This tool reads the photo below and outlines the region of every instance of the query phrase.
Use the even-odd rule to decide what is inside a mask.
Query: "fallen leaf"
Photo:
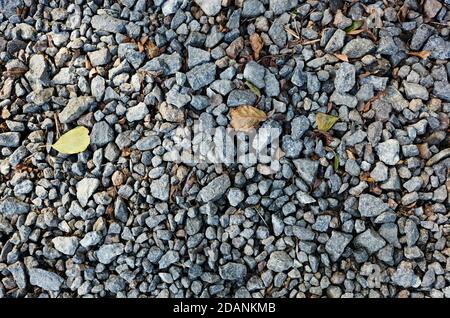
[[[255,107],[247,105],[243,105],[232,109],[230,112],[231,120],[231,125],[234,129],[245,131],[255,127],[261,122],[266,120],[267,116],[265,112]]]
[[[357,35],[365,31],[364,29],[357,29],[359,30],[355,30],[347,32],[347,35]]]
[[[406,19],[407,15],[409,11],[409,7],[407,3],[404,3],[399,10],[397,14],[398,19],[400,22],[404,22]]]
[[[149,57],[149,58],[153,58],[157,57],[160,53],[159,49],[153,42],[149,41],[147,41],[145,45],[146,50]]]
[[[413,51],[406,53],[409,55],[418,57],[422,59],[427,59],[431,54],[431,52],[430,51],[422,50],[424,51],[415,52],[411,52]]]
[[[326,114],[324,113],[318,113],[316,116],[316,123],[319,130],[325,132],[329,131],[338,120],[339,118],[335,116]]]
[[[335,54],[335,55],[338,59],[342,61],[347,62],[349,61],[347,55],[345,54]]]
[[[354,21],[353,21],[351,25],[345,29],[345,32],[349,33],[350,32],[355,31],[353,30],[357,30],[363,25],[363,21],[361,20],[356,20]]]
[[[260,53],[264,45],[262,40],[260,36],[256,33],[253,33],[250,37],[250,42],[252,49],[253,50],[255,59],[259,59]]]
[[[86,55],[85,62],[85,68],[89,70],[92,69],[92,65],[88,57]]]
[[[248,81],[245,82],[245,83],[253,93],[259,97],[261,96],[261,92],[260,91],[255,85]]]
[[[57,142],[52,145],[53,148],[62,153],[67,154],[73,154],[80,153],[86,150],[90,143],[89,130],[85,127],[79,126],[67,132],[60,137]]]
[[[348,159],[354,160],[356,159],[352,151],[348,149],[346,149],[346,152]]]
[[[340,162],[340,160],[339,155],[335,153],[333,160],[333,168],[335,171],[338,170]]]

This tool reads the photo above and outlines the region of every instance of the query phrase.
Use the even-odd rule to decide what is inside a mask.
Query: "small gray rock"
[[[85,178],[78,182],[76,186],[77,192],[76,191],[77,198],[81,206],[84,207],[87,205],[89,199],[99,186],[100,185],[100,181],[98,179],[94,178]]]
[[[29,277],[31,285],[37,286],[45,290],[52,291],[59,291],[64,281],[64,279],[55,273],[45,270],[38,268],[32,268],[28,270]]]
[[[378,144],[376,148],[376,150],[377,154],[381,161],[388,165],[395,165],[400,159],[399,155],[400,147],[399,142],[394,139],[390,139],[386,141]]]
[[[77,119],[86,111],[95,104],[95,98],[88,96],[80,96],[82,97],[71,98],[63,110],[59,114],[59,120],[63,123],[69,123]]]
[[[342,51],[343,54],[347,55],[348,58],[359,58],[365,55],[374,49],[375,47],[374,43],[371,40],[363,38],[357,38],[352,40],[346,44]]]
[[[278,273],[283,272],[293,267],[294,266],[294,262],[292,258],[284,251],[275,251],[270,254],[270,257],[267,263],[267,268],[273,271]]]
[[[75,252],[78,247],[79,243],[79,239],[76,237],[67,237],[59,236],[52,239],[52,242],[55,248],[55,249],[64,254],[69,255],[71,256],[75,254]]]
[[[296,168],[299,175],[307,184],[311,186],[313,183],[315,179],[318,170],[319,164],[319,162],[308,159],[295,159],[297,160],[293,160],[293,162]]]
[[[217,177],[201,189],[198,195],[200,199],[204,202],[216,201],[216,200],[220,199],[230,186],[231,184],[230,179],[228,175],[222,175]]]
[[[121,243],[112,243],[114,244],[109,244],[103,245],[98,249],[96,253],[97,257],[100,262],[101,263],[106,265],[111,263],[115,258],[123,253],[124,249],[124,245]]]
[[[12,197],[8,197],[0,200],[0,214],[7,216],[17,215],[22,214],[27,214],[30,210],[30,205],[27,203],[18,200],[18,199]]]
[[[360,198],[359,199],[358,209],[362,217],[375,217],[379,215],[388,209],[388,205],[387,204],[383,202],[383,200],[370,194],[361,194]]]
[[[245,265],[237,263],[231,262],[229,262],[224,265],[219,267],[219,275],[220,275],[222,279],[232,281],[241,281],[245,279],[247,274],[247,269]]]
[[[371,228],[358,235],[354,240],[354,244],[356,247],[360,247],[365,249],[369,255],[370,255],[376,252],[386,245],[386,243],[384,240],[374,229]]]

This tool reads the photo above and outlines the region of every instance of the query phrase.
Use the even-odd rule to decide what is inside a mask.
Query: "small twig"
[[[56,129],[57,137],[58,140],[60,137],[59,122],[59,121],[57,116],[55,112],[54,115]]]

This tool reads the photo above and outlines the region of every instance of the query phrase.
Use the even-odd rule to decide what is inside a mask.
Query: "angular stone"
[[[384,240],[374,229],[371,228],[360,234],[355,238],[354,242],[354,246],[364,248],[367,252],[370,255],[376,252],[386,245],[386,243]]]
[[[313,183],[315,179],[318,169],[319,165],[319,161],[315,161],[308,159],[295,159],[297,160],[293,160],[293,162],[296,168],[299,175],[307,184],[311,186]]]
[[[244,78],[260,89],[264,87],[265,85],[264,76],[265,78],[265,68],[254,61],[250,61],[250,62],[246,64],[244,71]]]
[[[167,201],[169,197],[169,176],[166,174],[160,178],[151,182],[151,184],[150,188],[152,196],[162,201]]]
[[[63,110],[59,114],[59,119],[61,123],[69,123],[77,119],[86,111],[93,105],[95,104],[95,99],[90,96],[80,96],[82,97],[77,97],[69,100],[69,101]]]
[[[121,243],[112,243],[114,244],[109,244],[103,245],[100,247],[96,253],[98,259],[100,263],[107,265],[114,261],[115,258],[123,253],[124,249],[124,245]]]
[[[18,199],[11,197],[6,197],[8,198],[1,199],[0,202],[0,214],[2,214],[6,216],[10,216],[22,214],[27,214],[30,210],[30,205],[27,203],[18,200]]]
[[[76,191],[77,198],[81,206],[84,207],[87,205],[89,199],[95,191],[96,191],[100,184],[99,180],[95,178],[84,178],[78,182],[76,186],[77,192]]]
[[[106,121],[101,121],[96,123],[95,123],[91,131],[90,136],[91,143],[92,145],[96,145],[100,147],[105,145],[114,140],[114,131],[109,125]]]
[[[237,263],[231,262],[229,262],[224,265],[219,267],[219,275],[220,275],[222,279],[230,281],[243,281],[246,277],[247,273],[247,269],[245,265]]]
[[[231,184],[230,179],[228,175],[221,175],[214,179],[201,189],[198,195],[200,199],[204,202],[216,201],[221,198],[230,186]]]
[[[335,88],[338,92],[343,93],[345,93],[351,90],[355,84],[355,77],[356,71],[355,67],[351,64],[346,62],[342,62],[344,63],[341,63],[339,68],[336,73],[336,76],[334,82]]]
[[[210,61],[211,57],[211,56],[210,52],[194,47],[190,46],[189,46],[188,47],[188,65],[189,69],[190,69],[196,66]]]
[[[91,24],[93,28],[98,30],[103,31],[114,33],[125,33],[126,29],[127,21],[115,18],[111,16],[104,14],[106,15],[94,15],[91,20]]]
[[[329,255],[332,261],[335,262],[337,261],[344,251],[347,245],[351,242],[352,238],[352,235],[343,233],[337,231],[333,231],[330,238],[325,245],[325,249]]]
[[[214,63],[207,63],[195,67],[186,73],[187,79],[189,83],[193,90],[198,90],[207,85],[211,83],[215,80],[216,71],[216,67]]]
[[[18,132],[6,132],[4,133],[0,133],[0,147],[18,147],[20,144],[20,133]]]
[[[400,160],[399,153],[400,149],[399,142],[394,139],[390,139],[386,141],[378,144],[376,148],[376,150],[377,154],[381,161],[388,165],[394,165]]]
[[[95,51],[87,53],[90,62],[93,67],[104,65],[105,65],[111,61],[111,56],[109,50],[106,48],[102,48],[102,49]]]
[[[200,7],[205,14],[209,16],[215,16],[220,12],[221,8],[221,0],[194,0]]]
[[[37,286],[45,290],[52,291],[59,291],[64,281],[64,279],[57,274],[49,271],[38,268],[32,268],[28,270],[29,277],[31,285]]]
[[[365,55],[374,49],[375,47],[374,43],[371,40],[363,38],[356,38],[347,43],[344,47],[342,51],[343,54],[347,55],[348,58],[359,58]]]
[[[383,202],[383,200],[370,194],[361,194],[361,195],[359,199],[358,209],[362,217],[375,217],[377,216],[388,209],[388,205],[387,204]]]
[[[267,268],[273,271],[278,273],[283,272],[293,267],[294,266],[294,262],[292,258],[284,251],[275,251],[270,254],[270,255],[269,259],[267,263]]]
[[[59,236],[52,239],[52,242],[56,250],[57,250],[62,253],[70,256],[74,255],[79,244],[79,240],[77,237],[71,236],[73,237],[67,237]]]
[[[257,97],[252,91],[248,90],[234,90],[230,92],[230,93],[227,100],[227,106],[229,107],[233,107],[243,105],[251,105],[255,104]]]

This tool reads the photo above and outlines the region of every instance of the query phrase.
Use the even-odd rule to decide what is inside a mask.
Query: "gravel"
[[[0,1],[0,298],[345,298],[449,298],[449,142],[450,76],[449,7],[439,0],[409,1],[405,7],[392,1],[207,0],[35,1]],[[89,145],[75,154],[63,154],[51,146],[65,133],[81,125],[89,131]],[[337,121],[325,129],[317,124],[318,113],[332,115]],[[249,116],[248,105],[257,108],[267,116]],[[350,33],[354,21],[364,24]],[[244,124],[256,129],[231,129]]]

